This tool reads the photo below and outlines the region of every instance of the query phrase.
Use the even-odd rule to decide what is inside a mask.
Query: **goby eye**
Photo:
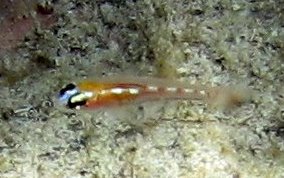
[[[76,87],[76,85],[72,83],[71,83],[67,85],[59,91],[59,96],[62,96],[68,91],[74,90]]]

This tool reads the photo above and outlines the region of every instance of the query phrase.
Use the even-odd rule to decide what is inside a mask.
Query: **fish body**
[[[207,101],[218,98],[222,93],[227,99],[228,90],[221,89],[220,87],[210,87],[206,85],[199,85],[165,79],[134,77],[136,78],[123,77],[125,78],[112,78],[108,79],[106,78],[94,80],[86,80],[82,81],[77,84],[69,84],[60,91],[59,98],[60,101],[70,108],[76,108],[78,109],[82,107],[89,108],[97,108],[117,106],[125,104],[129,104],[146,101],[153,101],[163,99],[168,99],[173,100],[177,99],[186,100],[202,100]]]

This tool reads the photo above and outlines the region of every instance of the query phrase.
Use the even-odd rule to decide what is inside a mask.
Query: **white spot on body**
[[[185,90],[184,88],[184,92],[189,93],[193,93],[194,91],[195,90],[191,89],[186,88]]]
[[[126,91],[124,90],[126,89],[119,88],[113,88],[109,91],[112,93],[117,94],[121,94]]]
[[[156,86],[147,86],[147,90],[152,91],[158,91],[158,87]]]
[[[138,94],[139,93],[139,89],[135,88],[114,88],[110,89],[110,92],[114,94],[121,94],[125,92],[127,92],[131,94]],[[105,91],[101,94],[104,94],[108,91]]]
[[[176,92],[177,90],[177,88],[173,87],[167,87],[166,90],[170,92]]]
[[[138,94],[139,93],[139,89],[134,88],[130,88],[128,89],[130,94]]]

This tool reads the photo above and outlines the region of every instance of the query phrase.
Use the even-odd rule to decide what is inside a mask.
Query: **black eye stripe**
[[[64,87],[64,88],[59,91],[59,95],[61,96],[65,94],[67,92],[65,91],[71,90],[76,88],[76,85],[72,83],[69,84]]]
[[[69,84],[65,86],[67,87],[64,87],[68,90],[70,90],[76,88],[76,85],[72,83]]]

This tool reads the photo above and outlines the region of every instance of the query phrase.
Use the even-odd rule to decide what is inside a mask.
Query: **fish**
[[[234,87],[217,86],[213,86],[206,84],[197,84],[193,82],[147,77],[103,77],[98,79],[85,79],[77,83],[70,83],[63,87],[59,92],[59,96],[58,96],[60,103],[64,104],[67,108],[74,109],[88,108],[93,109],[109,107],[115,107],[124,105],[144,102],[148,101],[167,100],[199,100],[204,101],[209,104],[215,103],[229,106],[234,105],[238,105],[247,99],[247,91],[239,90]]]

